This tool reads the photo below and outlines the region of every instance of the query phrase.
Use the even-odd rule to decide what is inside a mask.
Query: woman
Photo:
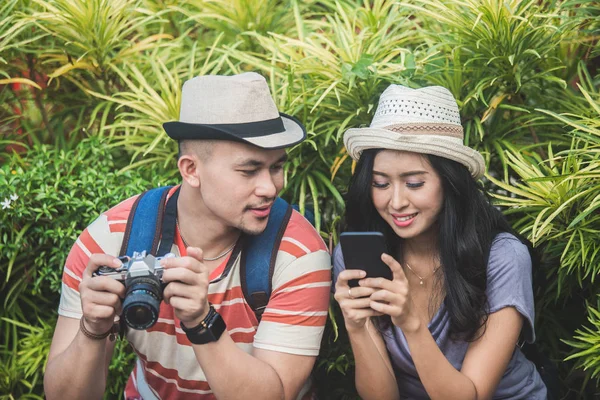
[[[534,341],[534,312],[531,282],[531,258],[527,246],[514,236],[502,214],[489,204],[476,182],[484,173],[485,163],[479,153],[463,145],[463,136],[457,104],[450,92],[441,86],[414,89],[391,84],[381,96],[371,127],[347,130],[343,138],[349,153],[358,163],[347,193],[346,222],[349,231],[379,231],[385,234],[389,252],[381,257],[393,272],[393,279],[367,278],[362,270],[345,270],[342,250],[338,247],[334,253],[335,297],[341,307],[356,363],[356,384],[359,394],[366,399],[408,398],[415,399],[546,399],[546,388],[533,363],[526,359],[518,346],[519,341]],[[350,288],[347,281],[359,278],[359,286]]]

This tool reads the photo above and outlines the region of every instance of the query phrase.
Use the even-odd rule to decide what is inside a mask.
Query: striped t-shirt
[[[282,239],[277,256],[272,283],[272,293],[259,325],[254,313],[244,298],[240,282],[240,249],[236,248],[210,275],[208,300],[223,317],[232,340],[247,353],[251,353],[253,347],[292,354],[314,356],[318,354],[328,310],[331,262],[325,244],[312,226],[298,213],[294,211]],[[127,338],[138,355],[138,360],[129,380],[124,393],[126,399],[152,398],[169,399],[201,398],[206,400],[215,398],[197,361],[193,349],[171,307],[162,302],[158,322],[147,331],[127,330]],[[82,312],[78,287],[91,253],[104,253],[117,256],[120,250],[127,220],[136,197],[132,197],[104,213],[81,233],[69,254],[64,267],[59,314],[71,318],[81,318]],[[178,231],[171,251],[177,255],[186,255],[183,243]],[[306,392],[306,384],[299,397]]]

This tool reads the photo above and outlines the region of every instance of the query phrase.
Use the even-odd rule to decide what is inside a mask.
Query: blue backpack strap
[[[277,197],[270,211],[267,227],[260,235],[247,236],[242,253],[240,272],[242,291],[247,302],[254,311],[259,322],[270,298],[272,287],[272,278],[279,246],[293,210],[291,206],[284,200]]]
[[[155,188],[142,193],[136,200],[129,215],[120,253],[120,257],[126,255],[131,257],[134,251],[140,252],[145,250],[149,254],[155,254],[160,240],[165,201],[171,186],[164,186],[166,187]]]

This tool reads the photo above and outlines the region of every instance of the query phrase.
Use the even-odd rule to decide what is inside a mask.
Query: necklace
[[[216,256],[211,258],[205,257],[202,259],[205,261],[214,261],[219,259],[223,257],[233,250],[237,242],[237,239],[231,246],[222,253]],[[178,217],[176,220],[176,225],[179,232],[181,238],[186,248],[190,246],[188,244],[187,242],[183,236],[181,229],[178,222]]]
[[[424,280],[434,275],[437,270],[438,268],[439,270],[439,266],[434,269],[430,276],[426,277],[422,277],[413,270],[407,262],[404,263],[407,267],[414,275],[418,277],[420,281],[419,283],[420,285],[424,285]]]

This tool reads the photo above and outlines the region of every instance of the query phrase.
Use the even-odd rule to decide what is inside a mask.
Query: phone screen
[[[388,252],[384,236],[379,232],[345,232],[340,235],[340,240],[344,262],[346,269],[358,269],[366,271],[368,277],[381,277],[392,280],[392,273],[388,266],[381,259],[381,255]],[[358,280],[351,280],[348,284],[352,287],[358,286]]]

